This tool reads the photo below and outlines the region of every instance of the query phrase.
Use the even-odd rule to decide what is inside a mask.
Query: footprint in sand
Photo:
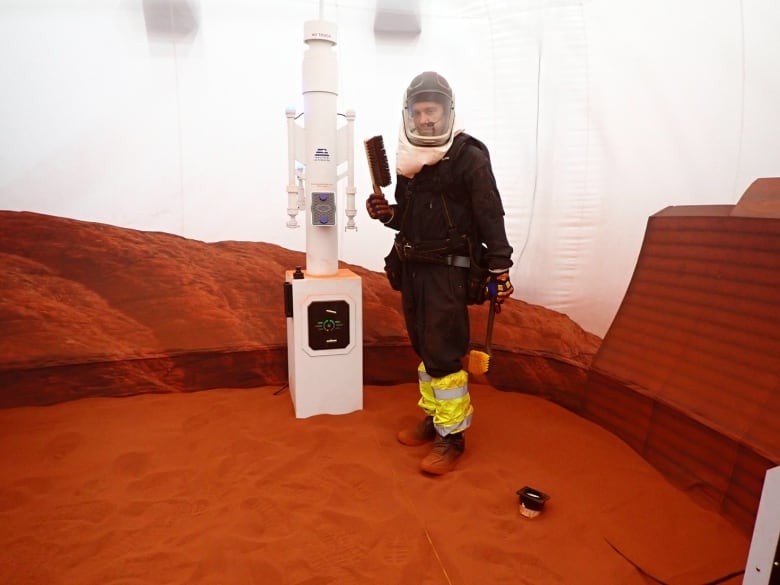
[[[13,486],[22,490],[28,493],[31,493],[37,495],[43,495],[52,491],[54,483],[52,479],[47,477],[28,477],[17,480],[13,484]]]
[[[147,471],[150,466],[150,457],[148,453],[144,452],[127,452],[116,457],[113,464],[115,469],[122,474],[128,476],[137,477]]]
[[[40,477],[21,478],[8,486],[0,486],[0,512],[10,511],[28,503],[31,498],[38,495],[46,495],[52,488],[52,483],[51,479]]]
[[[54,508],[51,513],[51,518],[58,522],[82,523],[87,522],[94,524],[98,524],[106,520],[115,511],[115,506],[112,502],[105,500],[94,500],[90,501],[76,502],[59,505]]]
[[[47,444],[45,448],[45,459],[51,461],[58,461],[63,459],[76,450],[83,443],[83,434],[76,432],[66,432],[58,435],[51,439]]]
[[[182,431],[186,433],[194,432],[198,431],[223,419],[231,416],[231,410],[225,405],[220,403],[211,405],[208,410],[195,414],[189,417],[182,422],[181,427]]]
[[[29,495],[20,490],[0,486],[0,513],[9,512],[26,504],[29,500]]]

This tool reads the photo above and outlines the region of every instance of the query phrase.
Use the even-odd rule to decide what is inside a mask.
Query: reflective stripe
[[[426,372],[424,364],[421,362],[418,367],[418,372],[419,386],[421,397],[418,402],[418,406],[424,410],[427,415],[434,415],[436,408],[436,399],[431,384],[433,378]]]
[[[465,397],[468,393],[468,374],[463,370],[454,373],[432,381],[432,386],[437,400],[451,400]]]
[[[473,414],[473,408],[470,402],[470,396],[468,390],[468,374],[464,369],[440,378],[433,378],[431,384],[435,401],[434,425],[439,433],[444,436],[453,432],[461,432],[470,426]]]
[[[450,400],[459,399],[465,397],[468,393],[468,386],[460,386],[462,387],[450,388],[446,389],[434,388],[434,395],[437,400]]]
[[[437,431],[440,435],[445,436],[449,434],[457,432],[462,432],[472,425],[471,424],[473,416],[473,408],[470,413],[460,422],[453,425],[446,426],[444,425],[434,425]]]
[[[421,383],[429,383],[432,381],[432,377],[428,374],[425,368],[424,363],[421,362],[418,367],[418,377]]]

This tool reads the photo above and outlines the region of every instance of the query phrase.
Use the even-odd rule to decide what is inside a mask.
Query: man
[[[470,338],[468,304],[481,301],[475,298],[475,287],[481,295],[486,286],[499,304],[514,292],[508,275],[512,251],[506,236],[503,207],[493,174],[487,148],[479,141],[456,128],[453,93],[446,79],[436,72],[426,71],[415,77],[405,92],[396,160],[397,176],[394,204],[390,205],[383,194],[372,194],[365,202],[369,215],[397,231],[394,249],[401,261],[399,283],[406,326],[413,348],[421,360],[418,375],[421,397],[418,403],[426,415],[416,427],[399,431],[398,439],[403,445],[417,446],[433,440],[432,450],[421,462],[421,470],[440,476],[454,469],[465,448],[465,431],[472,423],[473,411],[468,390],[468,373],[462,368],[462,360],[468,351]],[[475,271],[478,263],[490,270],[486,282],[482,272]],[[470,274],[480,274],[476,287]]]

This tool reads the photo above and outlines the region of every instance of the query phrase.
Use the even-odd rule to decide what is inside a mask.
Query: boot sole
[[[415,439],[404,437],[400,434],[398,434],[397,439],[400,443],[406,446],[410,446],[414,447],[417,446],[421,446],[432,442],[434,439],[433,437],[429,439]]]
[[[438,466],[428,466],[421,462],[420,469],[427,474],[439,476],[444,475],[452,471],[456,468],[456,465],[448,466],[450,467],[445,468]]]

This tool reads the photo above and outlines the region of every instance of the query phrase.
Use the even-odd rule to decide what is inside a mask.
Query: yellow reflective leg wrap
[[[419,386],[421,397],[417,404],[425,411],[426,415],[434,416],[436,408],[436,403],[433,389],[431,385],[432,378],[426,371],[424,364],[421,362],[418,367],[418,374]]]
[[[440,378],[432,378],[430,382],[435,402],[434,424],[439,434],[445,436],[451,433],[461,432],[470,426],[473,415],[473,408],[470,402],[470,396],[468,390],[468,374],[464,369]]]

